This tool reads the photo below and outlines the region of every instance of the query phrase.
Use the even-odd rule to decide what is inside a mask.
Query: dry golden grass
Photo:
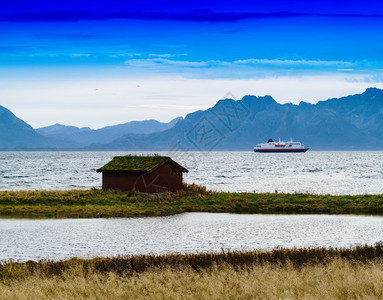
[[[269,251],[254,250],[254,251],[210,253],[127,256],[87,259],[74,259],[56,262],[50,261],[0,262],[0,299],[215,299],[383,299],[383,243],[378,243],[372,246],[365,245],[347,249],[322,248],[276,249]]]
[[[383,299],[383,262],[379,260],[374,262],[364,263],[339,259],[335,259],[327,264],[307,265],[298,268],[289,264],[279,265],[271,264],[247,266],[239,268],[227,265],[216,266],[202,271],[196,271],[190,267],[180,268],[165,268],[148,270],[133,276],[120,276],[112,272],[107,274],[93,273],[85,277],[81,268],[76,267],[66,271],[60,276],[53,276],[49,278],[37,275],[15,280],[7,280],[0,282],[0,299]]]

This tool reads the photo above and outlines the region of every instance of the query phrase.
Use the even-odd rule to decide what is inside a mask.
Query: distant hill
[[[31,147],[36,148],[41,148],[49,146],[52,146],[49,140],[35,132],[32,127],[20,119],[16,117],[13,113],[4,107],[0,106],[0,150],[18,149],[22,149]]]
[[[140,134],[148,134],[166,130],[174,126],[178,121],[182,120],[182,117],[178,117],[167,123],[162,123],[155,120],[133,121],[126,123],[112,126],[108,126],[100,129],[94,130],[87,127],[80,128],[73,126],[68,126],[57,124],[50,126],[36,129],[36,132],[45,137],[59,141],[60,147],[82,147],[102,143],[108,143],[123,136],[123,135],[131,133]]]
[[[178,118],[168,123],[161,123],[154,120],[136,121],[95,130],[57,124],[34,131],[29,125],[17,118],[7,109],[0,107],[1,149],[26,147],[33,149],[44,147],[79,150],[146,150],[150,151],[175,150],[207,151],[212,150],[252,150],[255,144],[266,141],[270,138],[276,139],[281,138],[285,140],[291,138],[302,142],[313,150],[383,150],[383,89],[369,88],[364,93],[323,101],[313,104],[302,102],[298,105],[277,103],[271,96],[260,97],[248,95],[239,100],[227,99],[221,100],[213,107],[203,111],[198,111],[188,114],[184,119]]]
[[[187,115],[184,120],[179,121],[175,126],[165,131],[146,135],[128,134],[106,145],[99,145],[94,149],[125,150],[166,150],[178,148],[188,150],[251,150],[256,143],[265,142],[269,137],[287,139],[291,137],[316,150],[383,150],[383,89],[369,88],[364,93],[320,102],[313,104],[302,102],[298,105],[290,104],[279,104],[270,96],[258,97],[248,95],[237,101],[230,99],[220,100],[214,107],[204,111],[198,111]]]

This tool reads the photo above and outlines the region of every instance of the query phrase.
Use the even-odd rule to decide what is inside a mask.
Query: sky
[[[383,1],[377,1],[217,1],[213,0],[131,1],[107,1],[103,0],[83,1],[36,1],[2,0],[2,9],[0,13],[0,103],[35,128],[51,125],[55,123],[96,128],[137,120],[154,119],[165,122],[193,111],[210,107],[229,92],[239,99],[248,94],[260,96],[271,95],[280,103],[312,102],[363,92],[368,87],[383,88]]]

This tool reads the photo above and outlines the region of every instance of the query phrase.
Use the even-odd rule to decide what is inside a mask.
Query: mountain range
[[[239,100],[225,99],[218,101],[215,106],[206,110],[189,113],[185,118],[177,118],[168,123],[162,123],[155,120],[136,121],[95,130],[57,124],[47,127],[35,129],[12,114],[9,110],[0,105],[0,150],[37,150],[41,149],[64,150],[145,150],[151,151],[170,150],[186,150],[199,151],[222,150],[252,150],[255,144],[264,142],[269,138],[293,139],[302,142],[313,150],[383,150],[383,90],[369,87],[364,93],[321,101],[315,104],[301,102],[297,105],[289,103],[280,105],[270,96],[259,97],[248,95]]]
[[[36,132],[43,136],[52,140],[56,140],[61,143],[57,146],[66,147],[82,147],[100,143],[101,140],[104,143],[109,143],[121,137],[126,134],[148,134],[166,130],[174,126],[183,117],[178,117],[167,123],[162,123],[155,120],[133,121],[127,123],[110,126],[95,130],[85,127],[80,128],[73,126],[66,126],[61,124],[57,124],[50,126],[36,129]]]

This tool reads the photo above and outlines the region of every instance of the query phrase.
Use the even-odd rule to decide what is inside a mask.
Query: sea
[[[251,151],[230,151],[192,152],[174,151],[172,152],[159,152],[159,154],[169,156],[189,170],[184,176],[184,182],[206,186],[208,190],[231,192],[261,192],[304,193],[342,195],[373,194],[383,194],[383,151],[350,151],[346,152],[338,151],[309,151],[305,153],[255,153]],[[63,190],[101,188],[101,174],[95,171],[105,164],[115,156],[130,154],[154,154],[151,152],[42,152],[0,152],[0,190]]]

